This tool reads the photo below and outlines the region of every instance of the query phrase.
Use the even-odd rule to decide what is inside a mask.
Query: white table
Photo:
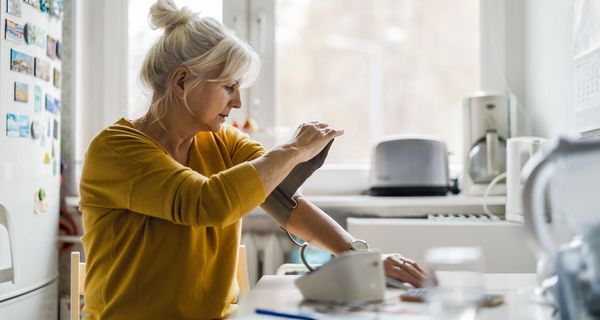
[[[505,303],[497,307],[479,309],[476,319],[552,319],[552,307],[532,302],[533,290],[536,284],[536,274],[516,274],[485,274],[487,292],[500,293],[505,295]],[[232,315],[232,319],[279,319],[275,317],[258,315],[254,312],[257,308],[294,313],[300,313],[299,306],[303,299],[299,290],[295,287],[294,281],[298,276],[264,276],[251,291],[247,299],[243,301],[236,313]],[[395,314],[389,313],[380,313],[376,319],[426,319],[426,305],[422,303],[401,302],[398,297],[402,291],[398,289],[388,289],[386,293],[386,301],[392,301],[393,309],[399,312]],[[372,319],[373,313],[354,313],[350,315],[330,315],[320,314],[314,318],[323,319]]]

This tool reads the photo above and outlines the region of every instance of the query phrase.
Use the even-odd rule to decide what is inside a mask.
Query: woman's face
[[[197,122],[201,126],[201,130],[212,131],[218,131],[229,115],[232,108],[241,108],[241,102],[239,88],[239,81],[234,80],[223,82],[206,82],[190,91],[187,96],[187,103],[189,107],[194,114]]]

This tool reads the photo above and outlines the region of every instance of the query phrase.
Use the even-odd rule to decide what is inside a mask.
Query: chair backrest
[[[70,298],[70,320],[80,320],[80,297],[84,292],[84,286],[86,274],[86,267],[85,263],[81,262],[80,257],[80,252],[71,252],[71,265],[70,288],[71,295]]]
[[[247,258],[245,245],[240,245],[238,253],[238,261],[237,265],[236,278],[238,283],[239,289],[239,297],[242,299],[246,298],[249,292],[249,275],[247,263]]]

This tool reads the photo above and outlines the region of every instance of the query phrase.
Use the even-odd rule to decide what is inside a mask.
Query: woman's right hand
[[[332,128],[326,123],[314,121],[314,122],[303,123],[297,128],[288,144],[296,150],[298,154],[298,162],[304,162],[310,160],[322,151],[325,146],[333,139],[343,134],[344,130],[337,130]]]

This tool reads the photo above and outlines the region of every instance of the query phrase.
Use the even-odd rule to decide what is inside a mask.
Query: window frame
[[[242,96],[243,103],[253,109],[252,116],[264,127],[272,127],[276,125],[275,104],[276,100],[275,67],[275,0],[223,0],[223,22],[241,38],[257,49],[263,63],[260,76],[252,87],[245,90]],[[501,0],[479,0],[480,18],[480,82],[478,90],[509,90],[507,74],[515,75],[509,81],[517,83],[514,89],[516,94],[521,93],[520,78],[520,51],[515,49],[519,47],[519,37],[511,38],[514,43],[507,43],[507,34],[515,35],[522,31],[522,8]],[[340,189],[351,190],[367,189],[369,183],[363,178],[357,179],[352,177],[368,177],[369,163],[356,165],[340,164],[327,164],[316,173],[317,177],[310,179],[305,186],[305,193],[322,194],[328,190],[333,193]],[[461,164],[451,164],[451,171],[456,172],[455,176],[460,176]],[[265,137],[255,137],[267,145],[274,142]],[[511,20],[507,22],[507,9],[510,13]],[[506,52],[509,44],[512,51]],[[260,101],[260,106],[256,105],[256,100]],[[330,178],[322,179],[323,175]],[[514,29],[507,29],[510,25]],[[320,181],[312,184],[311,181]],[[323,182],[330,184],[324,186]]]
[[[70,1],[75,17],[71,27],[78,31],[74,37],[73,46],[74,71],[73,78],[73,94],[75,117],[73,141],[76,172],[80,170],[80,165],[89,142],[97,132],[120,116],[126,115],[127,94],[126,89],[126,74],[127,38],[118,36],[127,34],[127,1],[107,0],[100,2],[86,2]],[[520,1],[490,0],[480,0],[480,89],[485,90],[505,89],[510,86],[512,92],[522,100],[525,100],[523,71],[524,49],[523,41],[526,28],[524,21],[524,4]],[[249,22],[262,15],[274,23],[275,0],[223,0],[223,22],[241,38],[256,46],[257,33],[249,34]],[[274,126],[276,118],[273,107],[275,103],[275,61],[274,46],[269,46],[271,53],[262,56],[263,67],[257,83],[251,88],[242,90],[242,99],[245,105],[257,97],[261,104],[252,115],[262,126]],[[348,175],[360,175],[369,170],[368,164],[355,166],[328,164],[317,173],[329,170],[337,173],[337,179],[326,179],[340,186],[351,180]],[[263,39],[275,42],[274,24],[269,28],[264,28]],[[241,121],[242,113],[232,113],[234,119]],[[108,81],[121,74],[122,82]],[[326,187],[336,191],[336,185]],[[271,85],[267,84],[266,79],[271,79]],[[458,168],[460,164],[453,164]]]

